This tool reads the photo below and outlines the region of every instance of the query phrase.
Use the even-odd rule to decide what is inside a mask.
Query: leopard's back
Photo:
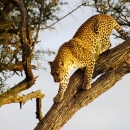
[[[111,33],[112,29],[114,29],[115,24],[115,20],[110,16],[105,14],[101,14],[99,15],[95,15],[89,18],[86,22],[82,24],[75,34],[73,38],[78,38],[83,41],[84,41],[89,38],[94,37],[94,35],[99,34],[107,35]]]
[[[87,46],[82,40],[81,42],[81,40],[77,38],[74,38],[65,43],[61,45],[55,58],[56,61],[65,62],[69,64],[69,62],[67,61],[71,60],[77,64],[77,69],[78,67],[82,68],[79,66],[84,66],[82,67],[86,66],[81,64],[83,63],[87,64],[84,62],[87,61],[85,62],[89,61],[89,57],[91,60],[91,56],[90,55],[96,56],[95,55],[95,49],[93,49],[93,47],[88,44]]]
[[[86,44],[91,44],[95,49],[97,45],[98,46],[100,47],[100,54],[108,49],[111,45],[110,40],[110,36],[112,32],[113,29],[117,30],[126,40],[128,38],[126,34],[122,29],[122,28],[116,21],[113,17],[106,14],[97,14],[99,15],[95,15],[89,18],[86,22],[82,24],[73,37],[73,38],[77,38],[85,42],[87,38],[87,41],[89,40],[90,42],[86,42]]]

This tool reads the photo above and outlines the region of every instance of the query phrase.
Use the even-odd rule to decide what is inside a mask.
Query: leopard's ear
[[[48,62],[49,65],[52,66],[52,62]]]

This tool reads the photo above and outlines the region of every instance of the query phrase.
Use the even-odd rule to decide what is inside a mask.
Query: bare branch
[[[49,26],[48,26],[44,28],[40,28],[43,29],[47,29],[51,27],[63,19],[71,14],[72,16],[72,13],[78,9],[82,6],[84,6],[84,3],[82,3],[82,4],[78,6],[70,12],[55,22]]]
[[[19,24],[20,35],[21,35],[22,44],[27,44],[28,42],[26,41],[28,41],[26,36],[28,35],[26,35],[27,31],[26,28],[27,30],[27,11],[24,4],[23,0],[13,0],[16,4],[21,13],[21,20]]]
[[[38,121],[42,120],[43,116],[42,113],[42,102],[41,98],[37,98],[36,101],[36,118],[40,120]]]
[[[1,94],[3,95],[0,97],[0,106],[7,104],[14,103],[20,103],[25,104],[25,102],[33,98],[39,98],[40,99],[44,97],[44,94],[41,93],[41,90],[36,90],[38,91],[32,92],[26,95],[18,96],[17,94],[11,95],[9,96],[4,93],[5,94]]]
[[[10,64],[12,63],[8,64],[1,64],[0,69],[1,70],[5,70],[8,71],[6,70],[15,71],[20,71],[24,70],[23,67],[23,66],[22,62],[18,62],[20,63]],[[36,66],[35,65],[31,65],[31,69],[36,69]]]
[[[21,92],[28,89],[34,84],[35,84],[35,82],[38,77],[39,76],[36,77],[30,81],[27,82],[26,79],[25,79],[13,87],[8,90],[4,93],[3,92],[0,96],[0,98],[4,98],[2,97],[6,95],[7,96],[17,95]]]
[[[31,49],[29,45],[29,43],[27,39],[27,21],[28,19],[27,14],[27,10],[24,4],[23,0],[13,0],[16,4],[21,13],[21,19],[19,25],[20,34],[21,38],[20,41],[21,39],[22,53],[23,53],[22,56],[23,67],[26,75],[26,79],[29,80],[33,79],[34,77],[32,72],[30,63],[31,59]]]

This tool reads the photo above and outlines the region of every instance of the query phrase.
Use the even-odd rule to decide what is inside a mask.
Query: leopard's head
[[[59,82],[63,80],[66,75],[68,75],[69,72],[68,67],[63,63],[65,62],[57,61],[54,60],[53,62],[47,62],[50,64],[51,70],[51,75],[53,76],[54,80],[54,82]]]

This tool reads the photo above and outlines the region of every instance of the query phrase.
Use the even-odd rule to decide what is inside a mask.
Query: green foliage
[[[50,25],[50,23],[53,23],[54,21],[59,19],[57,15],[61,10],[61,6],[67,4],[66,2],[62,2],[61,0],[44,0],[43,6],[43,10],[42,15],[43,16],[40,22],[41,22],[41,26],[45,27],[44,28]],[[25,0],[25,3],[28,10],[28,16],[29,14],[28,23],[29,24],[33,25],[31,27],[34,29],[36,29],[39,22],[40,13],[41,7],[41,0]]]
[[[19,29],[21,14],[14,2],[13,2],[9,0],[0,0],[0,88],[2,91],[2,89],[5,85],[5,80],[9,78],[15,74],[19,74],[15,71],[11,73],[7,70],[2,67],[1,66],[3,65],[14,64],[18,63],[22,61],[22,54],[21,39]],[[40,29],[46,29],[44,28],[52,29],[51,25],[60,19],[62,19],[58,17],[59,12],[62,11],[61,8],[62,6],[67,4],[66,2],[62,2],[62,0],[23,0],[28,13],[27,26],[28,33],[27,34],[27,39],[32,42],[29,43],[31,43],[30,48],[34,47],[35,43],[38,43],[38,35],[37,35]],[[83,0],[84,6],[92,6],[94,10],[98,12],[99,13],[106,13],[112,15],[124,29],[126,29],[129,34],[130,32],[129,28],[130,26],[130,10],[129,6],[130,4],[129,2],[126,3],[122,0],[117,1],[111,0]],[[45,54],[54,54],[54,52],[49,50],[38,50],[34,51],[34,56],[32,56],[32,61],[36,63],[39,67],[39,62]],[[121,38],[120,36],[115,33],[114,34],[116,37]],[[96,57],[98,58],[98,54]],[[44,66],[43,69],[45,70]]]
[[[7,79],[12,77],[15,74],[19,75],[18,74],[16,71],[12,72],[11,72],[8,70],[6,70],[6,65],[5,68],[1,67],[3,65],[14,64],[18,63],[22,61],[22,52],[21,43],[20,38],[21,40],[19,29],[19,25],[21,17],[21,14],[14,2],[10,3],[12,2],[8,0],[0,0],[0,92],[3,92],[5,85]],[[33,34],[28,36],[28,39],[36,42],[36,43],[39,41],[34,41],[38,39],[35,39],[38,28],[39,24],[40,26],[39,30],[40,29],[44,27],[44,28],[48,26],[56,20],[58,20],[58,14],[61,10],[61,6],[62,6],[68,3],[64,2],[60,1],[62,0],[44,0],[42,4],[42,0],[24,0],[24,3],[28,13],[27,25],[29,33],[29,34]],[[52,54],[55,52],[48,50],[43,51],[38,51],[34,52],[33,62],[34,60],[37,61],[41,58],[39,57],[42,56],[45,54]],[[33,45],[29,46],[32,47],[33,47]]]

